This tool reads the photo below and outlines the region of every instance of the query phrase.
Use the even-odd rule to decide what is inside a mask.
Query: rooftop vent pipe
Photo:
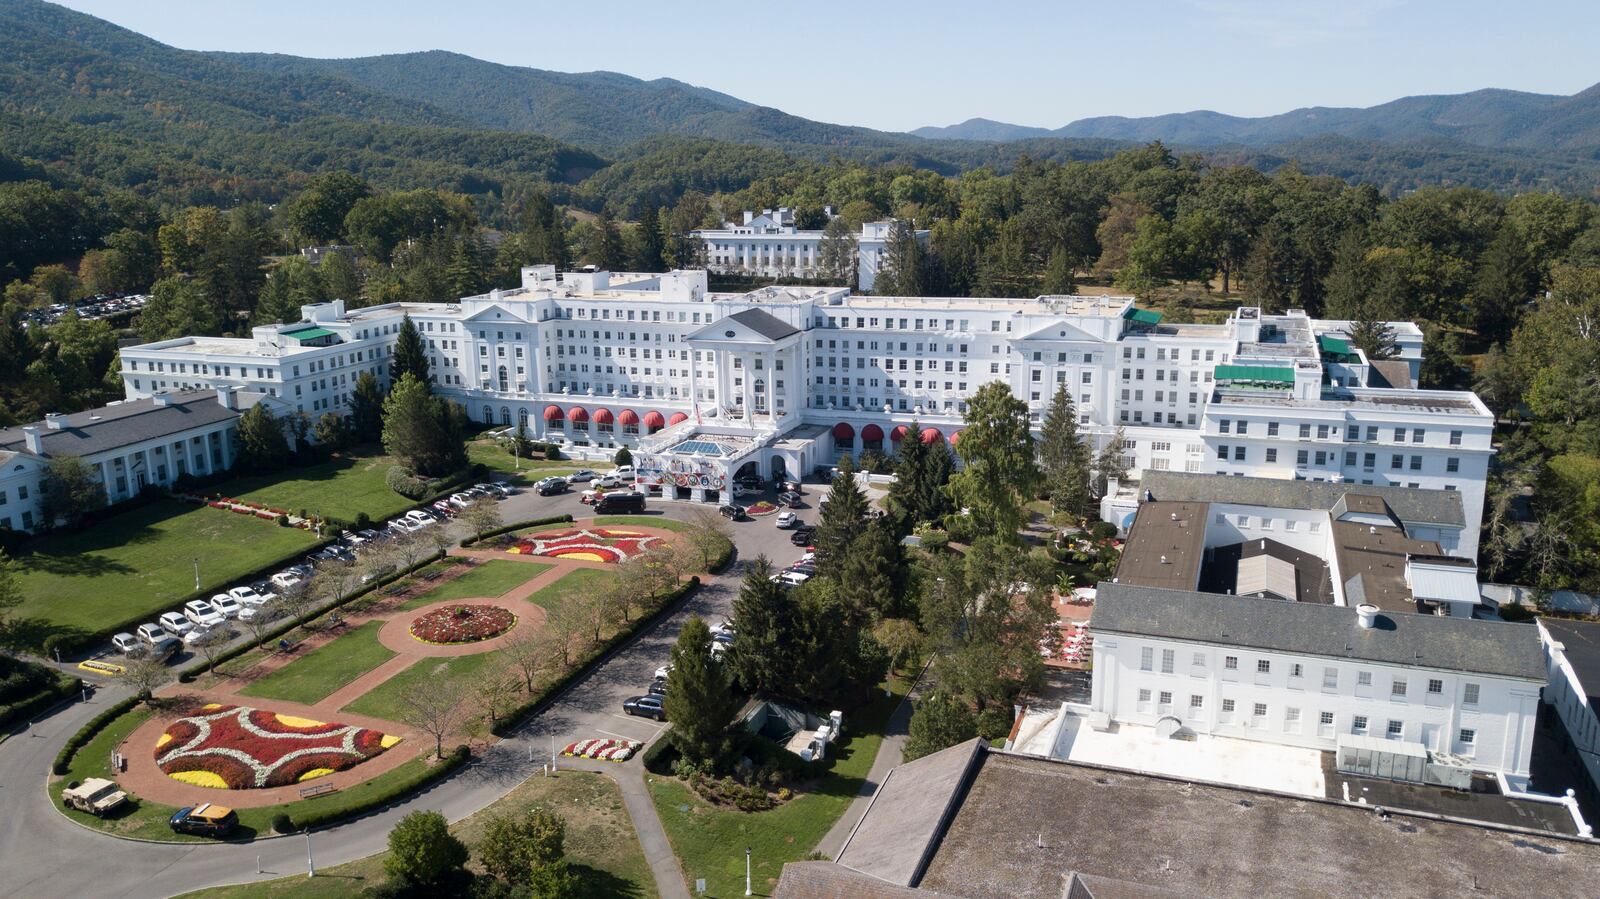
[[[1368,603],[1364,603],[1357,606],[1357,610],[1358,625],[1364,629],[1372,629],[1375,625],[1378,609],[1375,605]]]

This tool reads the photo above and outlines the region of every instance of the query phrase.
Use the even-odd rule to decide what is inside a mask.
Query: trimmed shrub
[[[568,523],[574,520],[570,513],[542,518],[526,520],[505,525],[484,532],[481,539],[486,540],[490,538],[521,529],[559,523]],[[466,547],[480,542],[480,538],[468,537],[462,540],[460,545]]]
[[[673,774],[679,753],[673,741],[669,725],[645,751],[642,756],[643,765],[648,771],[659,775],[668,776]]]
[[[273,831],[280,834],[287,834],[293,832],[293,822],[288,814],[280,812],[274,815],[271,820]]]
[[[76,694],[82,689],[82,681],[74,676],[56,673],[42,666],[31,665],[27,667],[43,671],[45,679],[35,690],[25,695],[20,695],[9,705],[0,705],[0,728],[8,727],[18,721],[30,720]]]
[[[335,794],[327,800],[320,800],[316,810],[294,815],[282,814],[289,822],[291,832],[308,830],[382,808],[451,774],[466,764],[470,757],[470,748],[461,744],[442,760],[413,776],[392,784],[383,793],[365,797],[349,798],[348,794]],[[339,801],[342,796],[346,801]]]
[[[144,699],[149,697],[146,693],[125,699],[109,707],[88,722],[68,740],[58,754],[52,766],[52,772],[58,776],[64,776],[69,770],[76,752],[84,746],[116,719],[134,709]]]
[[[386,474],[385,483],[395,492],[414,500],[420,500],[428,491],[428,481],[413,474],[401,466],[392,466]]]
[[[1102,540],[1116,538],[1118,531],[1117,526],[1109,522],[1101,521],[1096,521],[1091,525],[1089,529],[1091,536],[1098,540]]]

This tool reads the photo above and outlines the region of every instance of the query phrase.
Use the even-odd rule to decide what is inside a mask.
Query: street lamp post
[[[308,870],[308,878],[314,877],[315,873],[314,860],[312,850],[311,834],[309,828],[304,831],[306,839]]]
[[[748,897],[753,895],[751,873],[751,847],[747,845],[746,852],[746,885],[744,895]]]
[[[198,558],[194,556],[193,562],[195,581],[195,590],[197,591],[201,589],[201,584],[200,573],[198,563]]]

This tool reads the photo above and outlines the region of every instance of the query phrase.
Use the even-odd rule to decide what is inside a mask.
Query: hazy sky
[[[1410,94],[1462,92],[1489,86],[1568,95],[1600,80],[1591,50],[1600,36],[1600,3],[1593,0],[1062,0],[1055,2],[841,2],[810,0],[782,3],[546,2],[370,0],[68,0],[64,3],[179,47],[343,57],[441,48],[507,64],[567,71],[612,70],[644,78],[672,77],[817,120],[899,130],[980,116],[1048,128],[1095,114],[1142,116],[1206,108],[1244,116],[1270,114],[1305,105],[1367,106]]]

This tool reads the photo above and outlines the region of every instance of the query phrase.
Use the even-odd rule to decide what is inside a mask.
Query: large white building
[[[1517,790],[1526,787],[1545,666],[1535,626],[1302,602],[1289,602],[1102,582],[1094,610],[1092,711],[1105,721],[1296,746],[1403,764],[1417,763],[1414,780],[1460,784],[1450,772],[1466,770],[1502,775]]]
[[[1562,722],[1568,739],[1560,745],[1565,753],[1571,755],[1587,776],[1588,784],[1581,786],[1590,802],[1600,801],[1600,622],[1547,618],[1540,618],[1537,623],[1544,647],[1547,667],[1547,685],[1542,698]]]
[[[1131,471],[1183,471],[1460,491],[1468,522],[1480,518],[1494,417],[1471,392],[1417,390],[1409,385],[1421,358],[1420,331],[1396,322],[1400,359],[1372,363],[1342,340],[1347,323],[1317,321],[1297,312],[1275,317],[1245,306],[1220,325],[1168,325],[1128,297],[1052,296],[1029,299],[915,298],[853,295],[847,288],[769,287],[743,293],[711,293],[705,271],[557,273],[548,265],[524,268],[522,287],[443,303],[404,303],[349,310],[340,302],[304,307],[300,323],[256,327],[249,338],[186,337],[122,349],[123,376],[130,398],[169,388],[231,386],[267,392],[309,415],[346,411],[357,375],[370,370],[384,382],[400,321],[408,314],[422,331],[438,392],[461,401],[477,421],[526,424],[533,436],[574,446],[635,448],[656,459],[686,496],[712,498],[741,467],[790,476],[867,449],[891,450],[916,422],[921,440],[957,442],[968,397],[986,382],[1003,380],[1039,422],[1059,384],[1071,390],[1084,433],[1102,447],[1120,426]]]
[[[722,228],[691,231],[705,244],[707,269],[720,274],[766,277],[815,278],[821,276],[820,259],[824,232],[820,230],[801,230],[796,228],[793,210],[781,206],[778,210],[766,209],[759,213],[744,211],[742,223],[726,222]],[[857,261],[857,284],[862,291],[872,291],[894,221],[865,222],[855,236]],[[930,233],[925,230],[917,230],[917,239],[925,241]]]

